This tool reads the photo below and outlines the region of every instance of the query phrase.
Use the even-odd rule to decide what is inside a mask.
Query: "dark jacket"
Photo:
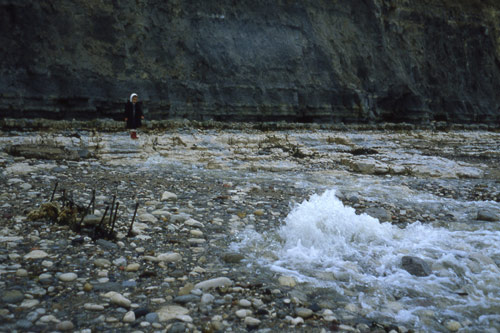
[[[128,100],[125,106],[125,118],[127,118],[126,128],[129,129],[136,129],[140,127],[141,125],[141,117],[143,116],[142,107],[142,103],[138,101],[135,105],[135,114],[134,112],[133,103],[129,101]]]

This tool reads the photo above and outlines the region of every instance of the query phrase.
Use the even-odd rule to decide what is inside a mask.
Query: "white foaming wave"
[[[278,232],[281,239],[281,247],[274,247],[278,259],[270,265],[273,270],[298,277],[302,281],[312,282],[318,270],[333,273],[334,279],[327,282],[335,288],[349,288],[359,285],[368,285],[378,291],[366,295],[366,301],[373,305],[372,316],[388,314],[399,321],[410,321],[415,324],[419,321],[417,317],[420,307],[412,305],[411,299],[403,298],[400,302],[405,304],[405,309],[393,311],[376,305],[390,301],[393,293],[410,293],[434,300],[433,309],[445,317],[451,313],[459,318],[463,315],[467,317],[478,304],[483,304],[485,312],[494,311],[500,303],[500,270],[490,258],[500,256],[500,249],[493,244],[500,244],[500,231],[478,230],[474,232],[462,231],[452,231],[442,228],[437,228],[417,222],[409,225],[402,229],[389,223],[381,223],[376,219],[365,214],[356,215],[354,208],[344,206],[336,196],[334,190],[329,190],[320,195],[314,195],[293,209]],[[432,264],[433,273],[425,277],[415,277],[401,268],[401,258],[406,255],[415,256],[423,259]],[[468,297],[458,296],[463,290],[467,291]]]
[[[436,247],[436,241],[440,242],[440,233],[444,230],[432,228],[415,223],[405,229],[401,229],[389,223],[380,223],[377,219],[365,214],[357,215],[353,208],[344,206],[342,202],[335,196],[335,191],[329,190],[321,195],[314,195],[308,200],[294,208],[287,217],[279,233],[284,242],[283,255],[290,261],[299,263],[308,262],[320,263],[324,266],[334,265],[340,262],[358,262],[362,267],[366,262],[385,263],[389,260],[391,264],[399,257],[420,250],[431,250]],[[380,271],[380,265],[375,265],[374,270]]]

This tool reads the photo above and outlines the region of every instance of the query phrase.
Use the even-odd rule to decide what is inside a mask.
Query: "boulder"
[[[402,257],[402,267],[408,272],[413,275],[421,277],[431,275],[432,271],[428,263],[421,259],[417,257],[409,256],[406,256]]]
[[[495,222],[499,220],[500,219],[498,214],[494,211],[489,209],[482,209],[478,211],[477,216],[477,220],[492,222]]]

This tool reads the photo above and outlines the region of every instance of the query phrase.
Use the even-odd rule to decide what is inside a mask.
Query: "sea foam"
[[[500,232],[488,230],[464,231],[453,231],[416,222],[401,228],[390,223],[380,223],[377,219],[365,214],[356,214],[355,209],[344,205],[336,196],[334,190],[328,190],[323,193],[314,195],[292,209],[275,235],[262,236],[251,230],[242,238],[239,246],[255,253],[261,263],[280,273],[294,276],[300,281],[323,287],[331,287],[340,292],[363,286],[364,291],[353,299],[359,303],[362,313],[368,317],[389,316],[400,322],[409,322],[415,325],[430,328],[429,319],[425,317],[431,309],[435,315],[430,321],[436,324],[448,318],[474,320],[477,328],[487,325],[497,326],[495,322],[485,323],[485,314],[495,314],[500,303],[500,270],[491,258],[499,257]],[[433,269],[429,276],[414,276],[402,268],[401,262],[402,256],[413,256],[425,260]],[[429,305],[423,308],[418,300],[429,300]],[[273,256],[265,254],[273,251]],[[269,259],[262,260],[263,255]]]

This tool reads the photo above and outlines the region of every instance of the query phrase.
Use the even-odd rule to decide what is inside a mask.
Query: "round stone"
[[[226,253],[222,255],[222,259],[227,263],[238,263],[242,261],[245,257],[241,254],[237,253]]]
[[[47,257],[48,255],[45,251],[39,250],[34,250],[24,256],[24,259],[41,259]]]
[[[291,287],[295,287],[297,284],[297,282],[295,278],[294,277],[286,276],[280,276],[278,280],[281,285]]]
[[[53,262],[48,260],[44,260],[43,262],[42,260],[42,266],[43,266],[47,268],[49,268],[53,266]]]
[[[182,260],[181,254],[173,252],[169,252],[167,253],[163,253],[158,255],[157,258],[159,261],[168,262],[176,262]]]
[[[296,315],[302,318],[306,319],[312,316],[313,315],[313,311],[311,309],[299,307],[299,308],[296,309]]]
[[[445,323],[445,326],[449,331],[454,332],[455,332],[461,329],[462,328],[461,324],[457,321],[453,320],[450,320]]]
[[[177,195],[173,193],[166,191],[164,191],[161,197],[161,201],[176,201],[177,199]]]
[[[70,331],[74,329],[74,324],[70,321],[63,321],[59,323],[58,323],[56,327],[57,330],[62,331]]]
[[[97,267],[103,268],[108,267],[112,264],[111,263],[109,260],[101,258],[94,260],[94,265]]]
[[[247,327],[253,328],[259,326],[261,322],[260,320],[252,317],[246,317],[244,321]]]
[[[48,273],[41,273],[38,278],[40,282],[44,283],[48,283],[52,281],[52,274]]]
[[[174,322],[167,331],[167,333],[184,333],[186,328],[185,324],[181,322]]]
[[[118,293],[116,293],[112,295],[110,299],[111,303],[125,308],[129,308],[131,304],[131,301],[126,298],[122,295]]]
[[[104,306],[102,305],[89,303],[85,303],[84,305],[84,309],[86,310],[93,311],[100,311],[104,310]]]
[[[16,327],[23,330],[29,330],[33,325],[31,321],[23,319],[20,320],[16,322]]]
[[[137,282],[133,280],[126,280],[128,281],[123,281],[122,283],[122,287],[129,288],[135,288],[137,286]]]
[[[213,295],[209,294],[203,294],[201,298],[201,304],[209,304],[213,302],[215,298]]]
[[[125,270],[128,272],[135,272],[139,270],[140,266],[140,264],[136,263],[132,263],[128,265],[127,266]]]
[[[4,303],[13,304],[21,302],[24,298],[24,294],[21,292],[17,290],[10,290],[3,293],[2,298],[1,298]]]
[[[251,314],[251,312],[249,310],[245,309],[240,309],[235,312],[236,316],[240,318],[244,318]]]
[[[150,312],[152,313],[148,313],[145,317],[145,320],[151,323],[155,323],[159,321],[159,317],[157,313],[155,312]]]
[[[195,230],[197,229],[193,230],[190,230],[190,233],[192,236],[199,237],[203,236],[203,232],[199,230]]]
[[[249,307],[251,306],[251,302],[245,299],[242,299],[238,302],[239,306],[244,307]]]
[[[19,277],[24,277],[28,276],[28,271],[25,269],[19,269],[16,271],[16,275]]]
[[[76,273],[64,273],[59,276],[59,280],[60,280],[64,282],[70,282],[76,280],[78,276],[77,275]]]
[[[123,320],[123,322],[126,322],[130,323],[135,321],[136,319],[134,311],[129,311],[124,315]]]
[[[122,257],[121,257],[119,258],[118,258],[114,260],[113,259],[113,264],[116,266],[123,266],[127,265],[127,261],[126,258]]]

